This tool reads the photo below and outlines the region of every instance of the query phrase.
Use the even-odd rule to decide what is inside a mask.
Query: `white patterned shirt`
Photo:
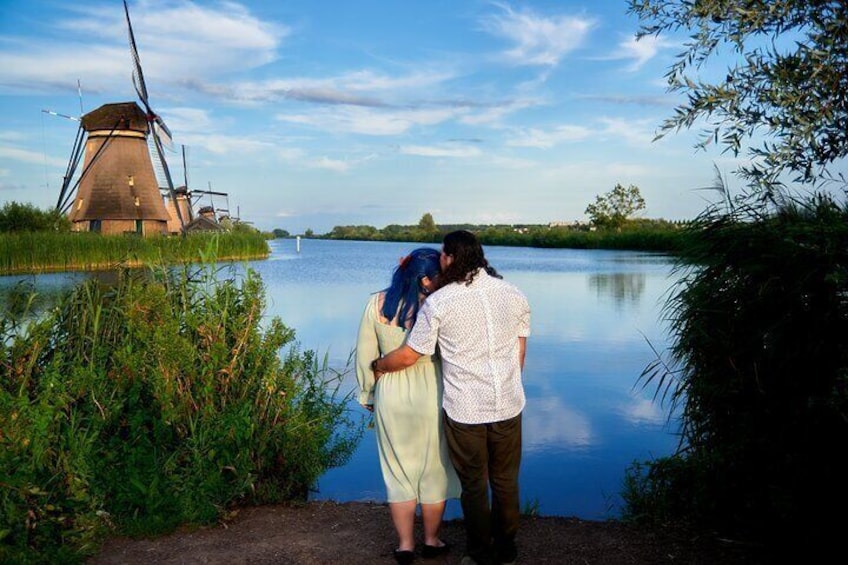
[[[433,355],[438,344],[442,361],[444,385],[443,407],[450,418],[460,423],[477,424],[501,421],[517,416],[524,408],[525,398],[521,375],[519,338],[530,335],[530,306],[524,294],[512,284],[487,274],[484,269],[480,269],[469,286],[464,282],[449,284],[426,298],[418,314],[416,322],[409,335],[406,344],[420,354]]]

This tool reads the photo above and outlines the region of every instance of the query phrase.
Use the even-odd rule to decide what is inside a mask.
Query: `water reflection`
[[[668,339],[660,317],[661,305],[670,285],[671,260],[663,255],[615,251],[535,249],[486,247],[487,258],[502,275],[525,292],[533,310],[524,379],[528,404],[524,414],[524,451],[520,479],[523,502],[538,502],[540,513],[594,519],[617,516],[624,471],[633,461],[670,454],[676,447],[678,440],[663,408],[651,400],[653,391],[638,387],[640,371],[655,357],[651,346],[662,351]],[[397,259],[418,245],[407,243],[304,240],[299,254],[293,240],[275,240],[269,260],[249,262],[265,282],[268,305],[266,316],[277,316],[296,332],[298,346],[327,356],[332,367],[343,369],[354,347],[358,325],[369,294],[387,286]],[[348,463],[323,475],[312,498],[339,500],[386,500],[372,431],[367,433]],[[39,275],[37,288],[67,287],[76,275]],[[354,390],[355,380],[350,373],[344,379],[345,392]],[[458,504],[449,504],[447,518],[459,516]],[[0,277],[0,290],[14,284],[10,277]],[[362,412],[354,401],[349,410]]]
[[[524,415],[524,457],[521,470],[522,500],[539,502],[541,513],[589,518],[615,517],[620,507],[620,492],[625,468],[633,461],[672,452],[677,443],[662,408],[652,401],[652,392],[635,387],[642,369],[654,358],[649,342],[661,350],[667,338],[659,320],[659,308],[669,285],[670,259],[662,255],[613,251],[560,250],[487,247],[486,254],[491,263],[505,278],[525,291],[533,311],[525,378],[527,405]],[[306,241],[299,256],[286,241],[271,254],[281,259],[256,264],[268,286],[273,312],[297,330],[298,339],[308,348],[317,348],[341,364],[354,346],[356,328],[369,293],[385,287],[398,258],[413,248],[416,244]],[[323,475],[313,498],[340,500],[385,500],[373,436],[368,434],[348,464]],[[449,505],[447,517],[458,516],[459,507]]]
[[[646,278],[644,273],[600,273],[589,276],[589,287],[595,290],[598,298],[611,297],[618,308],[622,308],[629,305],[638,305],[645,288]]]

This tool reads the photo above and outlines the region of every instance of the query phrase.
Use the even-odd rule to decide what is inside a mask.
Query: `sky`
[[[417,224],[426,212],[439,224],[505,224],[587,221],[586,206],[618,184],[638,186],[646,202],[643,218],[692,219],[717,197],[701,188],[712,184],[717,169],[729,175],[739,163],[716,147],[696,151],[697,131],[682,131],[654,141],[660,123],[672,114],[678,98],[666,92],[665,73],[687,37],[659,36],[634,40],[638,24],[624,0],[495,2],[472,0],[384,1],[372,0],[248,0],[244,1],[130,0],[129,11],[151,105],[172,132],[175,151],[168,153],[169,168],[180,185],[186,175],[190,189],[223,192],[229,196],[209,201],[263,230],[326,233],[337,225]],[[41,207],[55,207],[77,129],[77,122],[42,110],[77,117],[106,103],[136,101],[123,5],[119,0],[0,0],[0,202],[29,202]],[[185,173],[180,148],[186,147]]]

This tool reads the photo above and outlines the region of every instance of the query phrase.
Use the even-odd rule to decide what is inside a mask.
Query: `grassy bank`
[[[105,286],[90,278],[63,297],[57,305],[33,315],[31,296],[7,302],[0,320],[0,563],[75,563],[95,551],[106,534],[153,534],[171,530],[180,524],[212,523],[236,505],[304,500],[309,490],[328,468],[344,463],[359,441],[363,425],[346,411],[346,399],[337,391],[342,377],[322,363],[313,351],[300,351],[292,331],[278,319],[264,320],[264,287],[256,273],[226,275],[210,266],[123,270],[116,284]]]
[[[42,231],[5,233],[0,234],[0,274],[16,274],[67,271],[83,271],[109,269],[119,265],[134,266],[158,262],[171,263],[197,262],[213,251],[219,260],[265,258],[269,253],[267,242],[261,233],[231,232],[216,234],[194,234],[183,237],[159,237],[145,238],[123,235],[107,236],[102,234]]]
[[[415,226],[389,226],[379,229],[369,226],[337,226],[322,238],[328,239],[440,243],[445,234],[455,229],[464,229],[474,232],[484,245],[493,245],[547,248],[600,249],[648,251],[675,253],[684,248],[689,233],[679,224],[658,220],[631,220],[620,229],[604,229],[592,230],[587,227],[532,225],[479,225],[465,224],[437,226],[430,230],[423,230]]]

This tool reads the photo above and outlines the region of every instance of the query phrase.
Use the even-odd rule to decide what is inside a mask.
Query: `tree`
[[[770,200],[785,187],[779,179],[784,173],[793,173],[795,182],[816,185],[835,178],[827,171],[828,166],[848,155],[848,4],[842,0],[706,0],[695,2],[684,0],[629,0],[629,10],[642,21],[636,38],[668,32],[686,31],[690,38],[666,74],[669,91],[687,95],[686,99],[662,125],[658,138],[673,130],[687,129],[697,122],[706,121],[708,127],[698,146],[719,143],[736,157],[754,134],[763,135],[766,141],[746,149],[751,162],[740,167],[738,173],[755,189]],[[706,64],[728,45],[739,56],[734,65],[721,74],[724,78],[711,83],[702,79]]]
[[[652,462],[627,480],[632,489],[627,514],[666,523],[687,523],[710,533],[762,543],[779,562],[785,551],[805,548],[817,555],[842,546],[842,527],[817,510],[819,500],[836,509],[848,506],[847,465],[837,445],[848,445],[848,348],[843,337],[848,331],[848,227],[848,206],[818,192],[821,184],[835,178],[827,169],[848,153],[848,3],[833,0],[630,0],[629,7],[643,22],[639,36],[683,29],[691,38],[666,75],[670,89],[688,96],[661,128],[661,136],[705,119],[711,129],[699,145],[716,142],[736,156],[755,134],[766,137],[761,146],[746,149],[751,161],[738,170],[761,201],[740,198],[710,207],[690,225],[689,246],[680,254],[676,272],[684,274],[664,308],[672,337],[669,357],[650,364],[641,377],[657,385],[658,398],[669,399],[679,408],[681,443],[675,454]],[[740,56],[725,78],[711,84],[689,75],[709,76],[702,67],[727,45]],[[781,179],[787,174],[813,191],[800,199],[787,193]],[[715,185],[727,194],[721,177]]]
[[[426,233],[438,232],[438,228],[431,214],[429,213],[425,213],[420,220],[418,224],[419,229],[420,229]]]
[[[290,233],[286,230],[279,228],[275,228],[272,232],[275,238],[286,238],[290,237]]]
[[[0,233],[9,232],[34,231],[70,231],[70,223],[67,217],[59,211],[52,208],[42,210],[29,203],[20,203],[11,200],[0,208]]]
[[[597,195],[595,203],[588,205],[585,212],[590,218],[591,222],[598,227],[609,228],[620,230],[630,216],[645,208],[645,202],[637,186],[631,185],[625,189],[621,184],[617,184],[611,191],[603,195]]]

